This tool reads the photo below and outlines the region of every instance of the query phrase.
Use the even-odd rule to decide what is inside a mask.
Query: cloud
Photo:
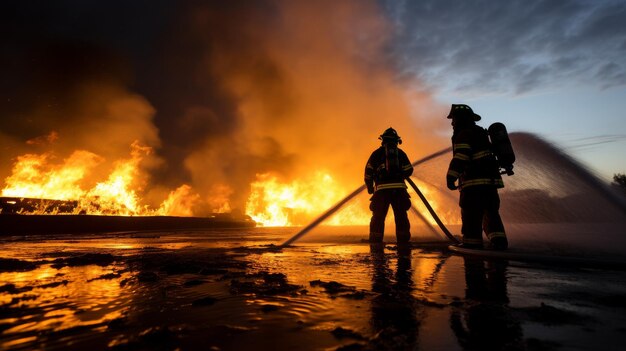
[[[626,4],[622,1],[596,1],[576,0],[554,1],[539,0],[521,1],[432,1],[384,1],[387,11],[395,23],[396,33],[393,54],[400,69],[406,75],[413,75],[432,87],[457,94],[474,94],[489,93],[520,94],[566,84],[584,83],[596,86],[600,89],[626,85],[626,20]]]

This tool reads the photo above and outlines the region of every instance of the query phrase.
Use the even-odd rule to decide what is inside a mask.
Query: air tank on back
[[[492,146],[492,151],[496,157],[500,168],[504,169],[503,174],[505,173],[510,176],[514,174],[513,169],[513,164],[515,161],[515,156],[505,125],[499,122],[497,122],[488,127],[488,132]]]

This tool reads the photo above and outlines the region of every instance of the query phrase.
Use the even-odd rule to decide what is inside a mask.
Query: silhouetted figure
[[[405,152],[397,147],[402,142],[396,131],[392,128],[388,128],[379,138],[382,142],[380,147],[371,154],[366,165],[364,178],[369,194],[373,194],[370,200],[370,209],[372,213],[369,238],[370,242],[375,243],[383,242],[385,220],[390,204],[394,212],[397,243],[407,243],[410,239],[410,225],[407,214],[411,206],[411,202],[404,179],[412,174],[413,168]]]
[[[378,294],[372,300],[372,308],[371,324],[376,336],[370,341],[367,349],[382,350],[413,350],[417,348],[419,325],[418,312],[419,314],[418,304],[412,296],[413,286],[411,263],[411,248],[407,245],[399,246],[397,254],[397,267],[395,274],[389,266],[389,258],[384,254],[384,244],[371,244],[370,249],[373,264],[372,291]]]
[[[453,157],[450,163],[447,174],[447,187],[451,190],[460,189],[460,202],[462,221],[463,246],[469,248],[483,248],[482,230],[486,234],[492,247],[496,249],[505,249],[509,246],[504,227],[499,213],[500,201],[497,189],[504,187],[497,161],[491,151],[489,137],[487,131],[474,123],[482,118],[475,114],[469,106],[460,104],[453,104],[447,118],[452,119],[453,133],[452,139]],[[454,183],[458,180],[458,186]]]
[[[466,350],[525,350],[523,343],[523,334],[521,326],[508,306],[507,283],[506,271],[507,261],[488,261],[486,267],[484,261],[479,258],[465,257],[466,298],[461,308],[454,308],[450,318],[450,325],[461,346]]]

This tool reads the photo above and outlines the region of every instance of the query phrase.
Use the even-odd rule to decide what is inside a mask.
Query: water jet
[[[510,259],[542,260],[546,262],[566,261],[575,265],[595,263],[600,264],[626,261],[626,198],[611,189],[608,185],[562,150],[532,134],[516,132],[510,134],[511,141],[517,153],[516,172],[514,176],[505,177],[505,188],[500,191],[501,203],[501,212],[512,249]],[[435,216],[442,218],[440,228],[450,228],[450,232],[459,232],[460,213],[457,196],[452,196],[445,186],[445,170],[449,161],[451,149],[446,148],[414,162],[415,171],[413,177],[427,184],[432,184],[437,191],[438,211]],[[283,243],[281,246],[289,245],[304,236],[364,190],[366,186],[361,186]],[[423,221],[424,216],[417,216]]]

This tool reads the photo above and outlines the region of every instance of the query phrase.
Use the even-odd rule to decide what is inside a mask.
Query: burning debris
[[[124,15],[115,26],[99,17],[104,13],[119,15],[119,8],[105,4],[92,4],[80,16],[63,4],[52,4],[46,11],[16,4],[14,18],[8,25],[25,38],[11,38],[5,47],[12,53],[21,53],[9,70],[3,71],[8,86],[15,86],[10,103],[0,106],[0,146],[7,158],[0,161],[0,177],[6,181],[1,196],[78,202],[72,213],[136,216],[142,215],[207,216],[217,213],[242,213],[267,226],[303,226],[360,183],[361,158],[356,156],[376,142],[363,136],[374,135],[391,123],[401,129],[407,140],[407,147],[427,154],[447,142],[431,132],[446,122],[424,117],[437,106],[428,96],[411,89],[411,98],[407,100],[407,88],[389,64],[387,41],[391,28],[375,2],[314,2],[271,0],[249,3],[189,2],[153,5],[149,12],[130,4],[124,8]],[[366,199],[328,220],[330,225],[360,224],[369,219]],[[86,28],[80,41],[65,28]],[[32,213],[54,213],[55,206],[35,209]],[[327,18],[326,26],[319,26],[318,18]],[[30,25],[33,17],[41,20],[37,26]],[[139,26],[135,18],[148,19]],[[69,25],[60,27],[54,24],[58,21]],[[129,34],[119,38],[120,30]],[[418,112],[410,106],[420,104]]]
[[[143,158],[152,152],[150,148],[133,143],[130,158],[115,161],[106,181],[93,178],[98,162],[89,162],[101,159],[96,155],[86,151],[76,151],[67,159],[60,163],[54,163],[52,154],[46,153],[38,155],[30,154],[18,157],[11,176],[6,179],[6,187],[1,191],[4,197],[0,197],[0,220],[2,227],[0,234],[24,234],[122,231],[139,230],[244,227],[254,226],[255,222],[247,216],[227,213],[212,213],[200,218],[193,217],[195,208],[200,201],[200,196],[194,192],[189,185],[184,184],[170,193],[158,208],[151,208],[143,202],[139,195],[142,191],[146,176],[141,169]],[[26,217],[18,216],[23,214],[31,215]],[[95,182],[92,187],[85,186]],[[70,214],[82,216],[66,216]]]
[[[66,213],[75,213],[78,206],[78,201],[55,200],[40,198],[28,198],[6,197],[0,197],[0,213],[5,214],[39,213],[51,214]]]
[[[131,145],[131,158],[116,161],[105,180],[92,174],[96,172],[98,164],[103,162],[100,156],[84,150],[77,150],[61,163],[53,163],[54,156],[50,153],[22,155],[17,158],[12,173],[5,181],[6,185],[2,191],[3,197],[0,201],[2,213],[41,214],[49,213],[54,214],[64,213],[70,214],[113,215],[193,215],[191,208],[198,199],[199,195],[191,193],[189,185],[183,185],[171,192],[166,200],[155,210],[141,203],[138,193],[142,191],[145,176],[140,166],[144,157],[151,153],[152,149],[136,142]]]

